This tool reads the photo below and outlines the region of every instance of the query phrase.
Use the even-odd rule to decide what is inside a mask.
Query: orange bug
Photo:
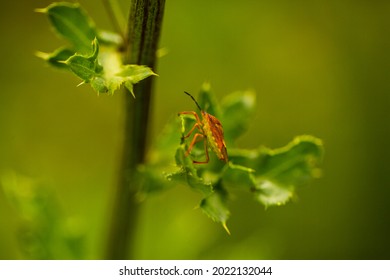
[[[192,111],[187,111],[181,112],[177,115],[184,115],[186,114],[195,116],[196,122],[189,132],[183,138],[185,139],[191,136],[191,135],[196,128],[199,131],[193,137],[188,149],[185,154],[185,157],[189,155],[195,144],[203,139],[206,158],[206,161],[197,161],[193,160],[193,163],[198,164],[205,164],[209,162],[208,145],[210,145],[212,149],[221,161],[228,162],[228,156],[226,146],[224,139],[223,130],[221,122],[214,116],[208,113],[201,109],[201,108],[193,96],[187,92],[183,92],[191,97],[200,111],[202,116],[202,121],[196,112]]]

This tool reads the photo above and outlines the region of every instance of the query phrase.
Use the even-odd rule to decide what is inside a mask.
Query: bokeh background
[[[323,139],[326,151],[322,178],[301,189],[296,200],[284,206],[265,209],[245,193],[239,193],[230,203],[232,215],[228,223],[232,235],[228,236],[222,227],[194,208],[201,197],[182,185],[150,197],[142,203],[137,232],[136,257],[142,259],[390,259],[390,189],[389,170],[390,44],[390,1],[299,1],[167,0],[160,47],[168,49],[168,54],[159,60],[150,142],[156,140],[165,123],[179,111],[193,109],[193,103],[182,94],[183,90],[196,93],[204,81],[209,81],[218,98],[237,90],[256,90],[258,108],[248,133],[239,140],[239,147],[254,148],[263,145],[274,148],[286,145],[295,135],[310,134]],[[76,77],[50,68],[33,54],[37,50],[50,52],[64,43],[51,32],[45,15],[34,13],[33,9],[47,6],[51,1],[24,1],[5,1],[0,10],[1,41],[0,46],[0,174],[6,184],[18,177],[16,186],[33,184],[43,186],[45,205],[53,204],[56,211],[51,218],[58,231],[47,238],[52,238],[62,230],[74,236],[80,236],[79,258],[98,259],[102,257],[108,230],[116,172],[118,165],[123,119],[122,94],[97,96],[88,86],[75,87],[80,82]],[[21,238],[29,216],[39,220],[40,214],[30,214],[34,209],[16,207],[5,191],[0,190],[0,259],[27,259]],[[83,0],[79,1],[101,28],[112,29],[101,1]],[[71,258],[59,245],[48,258]],[[27,200],[30,194],[23,189],[16,192]],[[127,0],[121,2],[126,13]],[[57,241],[50,240],[50,244],[55,247]]]

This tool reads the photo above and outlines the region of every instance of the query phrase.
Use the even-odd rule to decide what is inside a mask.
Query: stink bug
[[[202,121],[196,112],[192,111],[187,111],[181,112],[177,115],[194,115],[196,122],[190,130],[187,135],[183,137],[184,139],[189,138],[195,129],[198,129],[198,131],[194,136],[185,154],[185,157],[189,155],[195,144],[203,139],[204,143],[205,154],[206,158],[205,161],[199,161],[193,160],[193,163],[198,164],[205,164],[209,162],[208,146],[210,145],[212,149],[221,161],[228,162],[228,156],[226,146],[224,139],[223,130],[221,122],[214,116],[204,111],[199,105],[193,96],[187,92],[183,92],[191,97],[200,111],[202,116]]]

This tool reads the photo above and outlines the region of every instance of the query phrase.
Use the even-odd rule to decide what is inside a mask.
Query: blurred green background
[[[253,148],[263,145],[274,148],[286,145],[295,135],[310,134],[323,139],[326,151],[323,178],[314,181],[298,193],[298,199],[284,206],[265,209],[248,194],[240,192],[230,203],[232,215],[228,223],[232,235],[228,236],[222,227],[194,208],[201,196],[181,185],[160,194],[152,196],[142,203],[137,234],[136,256],[141,259],[390,259],[390,188],[389,171],[390,43],[390,1],[257,1],[209,0],[191,1],[167,0],[160,46],[168,49],[168,54],[159,60],[150,142],[156,140],[165,123],[180,111],[193,109],[194,105],[182,92],[186,90],[196,94],[204,81],[209,81],[218,98],[237,90],[254,89],[257,94],[258,111],[248,132],[239,142],[240,147]],[[50,52],[64,43],[50,31],[47,18],[32,11],[46,6],[52,1],[24,1],[4,1],[0,14],[1,41],[0,94],[0,175],[6,178],[17,176],[30,178],[35,184],[44,186],[48,200],[59,208],[53,219],[74,236],[83,236],[80,258],[102,258],[108,229],[122,134],[122,94],[97,96],[88,86],[75,87],[80,81],[72,75],[51,69],[33,54],[37,50]],[[26,259],[20,237],[28,217],[16,209],[4,191],[0,191],[0,259]],[[84,0],[80,2],[101,28],[112,29],[101,1]],[[49,258],[70,258],[59,247]],[[123,0],[122,5],[126,11],[127,1]]]

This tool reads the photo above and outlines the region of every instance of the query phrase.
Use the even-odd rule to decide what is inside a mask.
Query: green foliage
[[[36,259],[80,259],[85,258],[84,246],[85,244],[85,236],[79,224],[75,219],[65,216],[61,210],[54,194],[50,192],[48,188],[28,177],[22,176],[13,172],[6,172],[0,178],[0,185],[7,199],[17,213],[20,219],[20,225],[17,236],[23,253],[27,258]]]
[[[138,172],[141,189],[140,194],[144,195],[170,187],[172,182],[186,184],[203,196],[198,206],[212,219],[221,223],[229,233],[226,224],[230,214],[228,205],[230,194],[234,189],[244,189],[252,193],[255,200],[266,206],[281,205],[287,202],[296,195],[297,189],[311,179],[320,176],[318,165],[322,159],[323,149],[321,140],[309,135],[297,137],[284,147],[275,150],[260,146],[256,149],[248,150],[236,148],[235,142],[248,128],[256,108],[256,99],[253,91],[236,92],[227,96],[219,103],[211,91],[209,84],[204,84],[199,95],[199,104],[205,111],[219,119],[223,125],[229,159],[228,163],[222,162],[211,152],[208,164],[194,164],[192,160],[204,160],[205,154],[203,143],[196,144],[190,156],[186,156],[189,142],[183,137],[195,123],[195,118],[190,115],[184,115],[180,118],[173,119],[168,125],[150,153],[147,163],[139,167]],[[156,75],[149,67],[136,65],[123,65],[122,60],[123,55],[119,50],[124,49],[121,37],[114,33],[97,30],[92,20],[78,4],[64,3],[55,3],[40,11],[47,15],[56,33],[69,42],[70,46],[62,47],[49,54],[37,53],[53,67],[70,70],[85,83],[89,83],[97,93],[113,93],[123,85],[133,94],[133,85],[150,76]]]
[[[98,59],[99,47],[98,42],[95,38],[92,43],[93,50],[91,54],[87,55],[75,54],[70,57],[64,62],[69,68],[72,71],[79,77],[88,83],[92,80],[96,78],[102,71],[102,66],[100,66],[97,59]]]
[[[122,53],[119,51],[122,47],[123,42],[118,34],[97,30],[92,20],[82,8],[77,4],[62,2],[60,3],[53,3],[46,8],[36,10],[47,15],[56,34],[69,42],[70,46],[60,48],[51,53],[46,53],[38,52],[37,55],[45,60],[54,67],[71,71],[82,80],[82,83],[90,83],[93,89],[98,93],[113,93],[123,85],[134,95],[133,89],[133,85],[148,77],[156,74],[148,66],[134,65],[124,65],[122,62]]]
[[[297,137],[283,148],[271,149],[261,146],[256,149],[247,150],[235,148],[235,140],[246,131],[255,111],[256,102],[255,95],[252,91],[236,92],[226,96],[219,105],[208,84],[202,87],[199,97],[200,106],[220,119],[223,125],[229,158],[228,164],[221,162],[210,150],[210,161],[206,164],[194,164],[192,159],[204,158],[203,143],[196,144],[190,156],[184,156],[191,139],[184,141],[182,138],[195,123],[194,116],[185,115],[170,122],[151,153],[150,162],[144,168],[152,173],[165,171],[165,177],[168,181],[163,182],[163,174],[159,178],[159,190],[169,187],[171,181],[186,184],[203,196],[199,205],[202,210],[213,220],[221,223],[227,231],[226,223],[230,214],[228,204],[230,193],[236,189],[243,189],[253,194],[254,199],[267,207],[284,204],[296,195],[297,189],[311,179],[319,177],[320,173],[318,166],[322,159],[323,153],[323,146],[321,140],[307,135]],[[145,188],[143,192],[151,192],[150,188]],[[167,171],[167,166],[171,166],[172,171]],[[176,155],[173,163],[172,154]]]
[[[90,51],[90,43],[97,35],[96,27],[92,20],[82,8],[77,4],[63,2],[50,4],[47,8],[42,9],[38,9],[35,11],[44,13],[47,15],[56,33],[61,37],[69,41],[73,46],[77,50],[84,53]]]
[[[227,184],[234,186],[248,187],[253,193],[256,200],[267,206],[284,204],[292,198],[295,194],[296,188],[308,182],[312,178],[317,178],[320,174],[320,170],[316,167],[322,158],[323,149],[321,140],[311,136],[306,135],[297,137],[287,145],[281,148],[273,150],[265,147],[261,147],[254,150],[232,150],[230,157],[232,163],[251,168],[248,170],[233,168],[233,172],[224,172],[223,177]]]

